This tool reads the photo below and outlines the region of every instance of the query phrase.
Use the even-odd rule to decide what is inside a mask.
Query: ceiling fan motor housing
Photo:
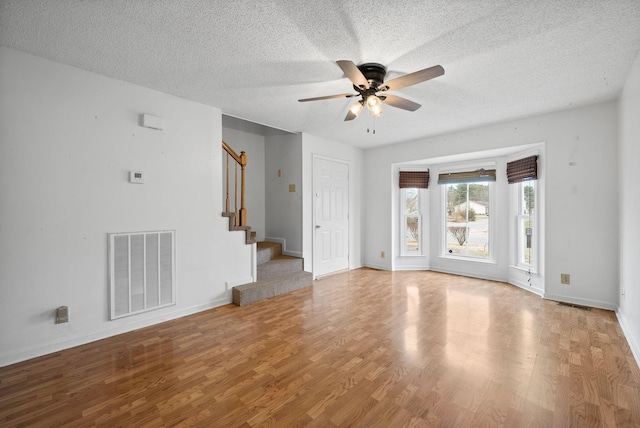
[[[358,66],[358,68],[369,82],[372,87],[376,88],[383,83],[386,75],[387,71],[386,67],[378,63],[365,63]],[[359,88],[360,90],[363,88]]]

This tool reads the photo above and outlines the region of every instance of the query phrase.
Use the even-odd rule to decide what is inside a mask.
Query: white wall
[[[308,134],[302,133],[303,179],[303,253],[305,270],[312,273],[313,227],[313,156],[320,156],[332,159],[345,161],[349,163],[349,269],[355,269],[362,266],[362,228],[364,220],[362,187],[363,153],[361,149],[356,148]]]
[[[243,232],[229,232],[222,211],[221,150],[221,112],[217,109],[0,47],[0,275],[0,366],[134,329],[230,302],[230,294],[224,282],[241,281],[251,276],[251,246],[245,245]],[[136,316],[108,322],[107,234],[111,232],[151,231],[170,228],[176,231],[177,285],[177,305]],[[141,112],[163,117],[165,129],[160,131],[140,127],[138,122]],[[70,323],[54,325],[54,309],[62,305],[70,306]],[[128,184],[128,170],[141,170],[147,175],[144,185]]]
[[[640,181],[640,123],[640,58],[638,56],[631,71],[619,101],[620,119],[619,159],[620,209],[620,229],[619,233],[620,247],[620,305],[618,317],[636,359],[640,365],[640,222],[638,217],[640,213],[640,193],[637,188]]]
[[[302,135],[275,130],[267,133],[265,155],[265,175],[264,179],[266,192],[265,215],[266,239],[283,243],[284,254],[297,257],[303,257],[302,215],[302,191]],[[290,184],[295,186],[295,192],[288,191]]]
[[[392,235],[392,220],[390,168],[391,164],[545,142],[546,207],[545,214],[545,297],[612,309],[618,306],[618,207],[617,176],[611,172],[617,170],[617,115],[616,102],[605,103],[517,120],[366,151],[363,190],[365,220],[363,258],[365,265],[392,270],[391,258],[380,259],[380,250],[391,255]],[[571,273],[571,286],[560,285],[560,273]],[[435,255],[431,255],[432,268]]]
[[[264,179],[265,169],[265,146],[264,127],[250,122],[228,116],[222,116],[222,139],[238,154],[244,150],[247,156],[247,165],[245,169],[245,206],[247,210],[247,220],[248,224],[256,234],[257,241],[263,241],[265,237],[265,183]],[[230,200],[232,211],[234,204],[234,161],[230,159]],[[222,158],[222,166],[226,169],[226,159]],[[238,169],[238,183],[240,183],[240,169]],[[238,198],[240,198],[240,190],[238,190]],[[238,201],[238,209],[240,206],[240,201]]]

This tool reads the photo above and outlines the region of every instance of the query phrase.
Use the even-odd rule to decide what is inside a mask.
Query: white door
[[[348,219],[349,196],[348,192],[349,186],[349,168],[347,164],[314,157],[314,250],[313,257],[314,263],[313,272],[316,277],[348,268],[348,250],[349,246]]]

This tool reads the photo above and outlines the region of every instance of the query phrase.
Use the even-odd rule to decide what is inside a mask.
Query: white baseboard
[[[228,290],[236,286],[243,285],[249,283],[254,282],[254,278],[250,277],[240,279],[231,281],[226,281],[225,284],[227,290]]]
[[[618,308],[616,311],[617,318],[622,330],[629,345],[632,353],[637,364],[640,368],[640,345],[635,339],[633,335],[634,332],[631,330],[624,316],[620,313]]]
[[[594,300],[588,299],[584,299],[566,296],[544,293],[542,297],[545,299],[550,300],[566,303],[574,304],[607,310],[616,311],[618,307],[613,303]]]
[[[118,327],[98,331],[78,337],[66,340],[39,345],[8,352],[0,355],[0,367],[6,366],[49,354],[89,343],[129,332],[193,314],[231,303],[228,298],[220,298],[207,303],[177,310],[174,312],[165,313],[159,316],[142,320],[134,320],[124,325]]]
[[[304,258],[302,252],[288,250],[286,246],[286,239],[282,238],[268,237],[264,237],[265,241],[269,242],[280,243],[282,246],[282,254],[288,256],[300,258]]]
[[[480,275],[473,273],[469,273],[456,271],[445,269],[439,267],[435,268],[432,267],[430,270],[436,272],[462,276],[473,278],[488,280],[499,282],[503,282],[508,283],[508,281],[503,278],[493,277],[485,275]]]
[[[522,282],[517,280],[510,280],[509,283],[510,284],[529,292],[530,292],[537,295],[541,297],[543,297],[544,291],[538,288],[531,286],[527,283]]]
[[[401,267],[397,267],[392,270],[394,271],[427,271],[431,270],[429,266],[403,266]]]
[[[384,265],[380,265],[373,263],[365,263],[364,266],[365,267],[380,270],[387,271],[391,271],[391,270],[388,266]]]

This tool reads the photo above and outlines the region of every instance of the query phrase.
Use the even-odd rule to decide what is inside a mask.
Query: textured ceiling
[[[348,1],[327,0],[217,1],[139,0],[0,0],[0,45],[220,108],[224,114],[292,132],[305,132],[364,148],[389,144],[510,119],[617,98],[634,60],[640,53],[640,0],[467,0]],[[335,61],[345,59],[357,63],[378,62],[388,66],[387,80],[440,63],[445,68],[445,75],[393,93],[422,104],[420,110],[409,112],[386,106],[383,115],[375,121],[376,135],[366,131],[375,124],[365,113],[351,123],[342,121],[352,100],[338,99],[301,103],[297,99],[354,91]]]

